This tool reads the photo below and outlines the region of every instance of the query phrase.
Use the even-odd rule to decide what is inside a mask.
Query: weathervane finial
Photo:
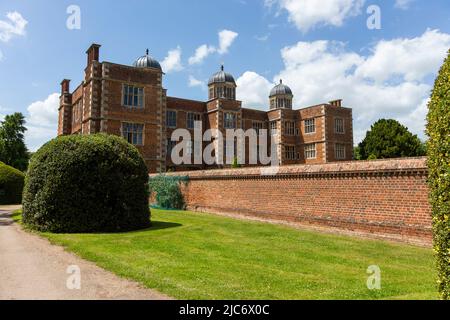
[[[221,70],[224,71],[224,63],[222,63],[221,66]]]
[[[149,49],[147,47],[146,51],[146,55],[149,55]]]

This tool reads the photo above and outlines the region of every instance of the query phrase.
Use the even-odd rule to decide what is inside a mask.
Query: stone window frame
[[[136,146],[144,146],[145,144],[145,123],[136,122],[122,121],[121,122],[121,126],[120,130],[121,132],[121,136],[128,142]],[[127,125],[125,124],[132,125],[137,125],[142,126],[142,131],[140,132],[142,136],[141,137],[141,143],[137,142],[135,145],[133,137],[131,140],[133,141],[129,141],[129,136],[125,136],[124,125]],[[138,132],[133,132],[132,130],[131,135],[140,133]]]
[[[318,159],[317,158],[317,144],[315,143],[309,143],[311,144],[306,144],[304,147],[305,159],[310,160]]]
[[[174,141],[170,138],[167,139],[166,151],[166,155],[170,157],[171,157],[171,154],[173,149],[177,144],[179,142],[175,141]]]
[[[141,110],[145,109],[145,87],[143,86],[139,86],[134,84],[126,83],[122,83],[121,102],[122,107],[124,107],[128,109],[136,109]],[[134,104],[129,105],[125,103],[125,98],[126,94],[125,93],[125,88],[127,87],[129,91],[129,87],[133,88],[132,100],[134,101],[135,94],[134,91],[135,88],[138,89],[138,96],[137,94],[138,100],[138,105],[134,105]],[[139,90],[143,91],[140,94]]]
[[[187,112],[186,117],[186,125],[187,129],[195,129],[195,122],[200,121],[202,121],[202,114],[197,112]],[[189,125],[190,121],[189,116],[194,116],[194,119],[192,119],[192,127]],[[198,117],[198,121],[197,119]]]
[[[311,118],[309,119],[305,119],[304,122],[304,128],[305,134],[315,134],[316,132],[316,120],[315,118]]]
[[[192,157],[194,153],[194,141],[192,140],[188,140],[186,144],[187,154],[185,155],[190,156]]]
[[[274,121],[270,121],[269,125],[270,131],[270,135],[277,135],[278,131],[278,121],[276,120],[272,120]]]
[[[346,145],[342,143],[335,143],[335,158],[338,160],[345,160],[346,158]],[[340,147],[342,147],[342,149],[338,149],[338,145]]]
[[[297,153],[296,146],[294,145],[285,145],[284,147],[285,155],[285,159],[288,160],[297,160]]]
[[[166,126],[169,128],[177,128],[177,122],[178,114],[176,110],[166,110]],[[169,113],[171,113],[175,114],[175,118],[173,119],[171,119],[175,121],[175,125],[169,125]]]
[[[224,129],[237,129],[237,122],[238,118],[237,113],[233,112],[224,112],[223,117],[223,125]],[[234,124],[233,125],[232,127],[228,125],[231,123],[228,118],[227,120],[227,115],[232,115]]]
[[[285,134],[288,136],[295,136],[296,130],[295,121],[285,121]]]
[[[340,117],[335,117],[334,120],[334,130],[335,134],[345,134],[345,122],[344,118]],[[341,125],[338,126],[338,121],[341,121]],[[342,129],[340,132],[338,129],[338,127]]]
[[[73,105],[72,110],[72,125],[74,125],[77,123],[82,123],[81,118],[83,111],[83,98],[81,98],[77,100],[77,102]]]
[[[261,130],[264,129],[264,122],[262,121],[253,120],[252,123],[252,129],[254,129],[256,131],[257,135],[261,135]]]

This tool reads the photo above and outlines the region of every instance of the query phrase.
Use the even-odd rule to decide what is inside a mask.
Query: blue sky
[[[359,0],[194,0],[110,1],[3,0],[0,4],[0,116],[18,111],[26,115],[29,127],[27,143],[33,151],[56,134],[57,110],[57,97],[60,90],[59,83],[64,78],[72,79],[73,88],[81,81],[86,61],[85,52],[92,42],[101,44],[101,60],[129,65],[148,48],[152,56],[162,62],[166,72],[164,83],[169,95],[202,100],[206,98],[205,80],[224,63],[226,70],[234,75],[238,83],[238,96],[247,107],[267,109],[267,95],[274,82],[281,78],[293,89],[295,96],[295,109],[340,98],[354,111],[355,142],[359,142],[371,123],[382,117],[396,118],[422,137],[427,100],[435,76],[450,45],[450,2],[443,0],[387,0],[383,1]],[[372,5],[377,5],[381,13],[381,29],[370,30],[367,26],[367,8]],[[81,29],[69,30],[66,25],[69,15],[66,11],[70,5],[79,6],[81,14]],[[193,57],[200,46],[207,54],[202,57]]]

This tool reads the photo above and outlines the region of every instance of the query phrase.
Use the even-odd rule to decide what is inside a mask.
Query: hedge
[[[117,232],[133,230],[148,227],[150,223],[150,215],[148,199],[148,171],[142,157],[136,148],[120,137],[109,135],[100,134],[96,135],[75,135],[56,138],[45,145],[32,157],[25,180],[25,184],[23,204],[23,223],[38,231],[60,233]]]
[[[434,248],[436,253],[438,272],[438,278],[439,290],[443,299],[450,300],[450,50],[449,55],[443,65],[436,80],[429,104],[429,112],[427,118],[427,133],[429,137],[428,146],[428,156],[430,199],[432,207],[434,239]]]
[[[13,204],[18,204],[22,202],[22,194],[24,186],[24,181],[25,175],[20,171],[1,162],[0,163],[0,204],[4,205]]]

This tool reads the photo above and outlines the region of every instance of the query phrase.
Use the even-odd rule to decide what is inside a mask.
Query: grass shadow
[[[129,233],[137,234],[152,231],[162,230],[166,229],[175,228],[183,226],[182,224],[178,223],[167,222],[159,221],[154,221],[150,222],[152,223],[151,227],[146,228],[144,229],[126,232],[124,233],[126,234],[131,234]]]
[[[146,230],[160,230],[172,228],[180,227],[183,225],[179,223],[166,222],[158,221],[152,221],[152,226]]]

